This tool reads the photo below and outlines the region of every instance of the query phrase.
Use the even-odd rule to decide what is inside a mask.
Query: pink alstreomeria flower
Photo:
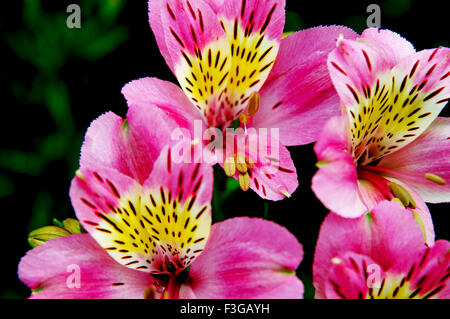
[[[445,240],[439,240],[429,246],[424,242],[422,231],[413,216],[403,207],[399,203],[385,201],[378,204],[367,214],[358,218],[344,218],[336,214],[330,213],[322,224],[316,248],[313,266],[313,283],[316,289],[316,298],[417,298],[441,298],[445,299],[450,297],[450,243]]]
[[[175,162],[171,155],[170,137],[171,123],[159,109],[139,114],[142,108],[130,107],[126,121],[112,113],[107,113],[93,122],[86,135],[81,154],[80,167],[72,183],[70,194],[77,217],[89,234],[73,235],[52,240],[28,252],[19,265],[19,278],[33,290],[31,298],[268,298],[302,298],[303,284],[294,274],[302,258],[302,248],[293,235],[284,228],[268,221],[246,218],[234,218],[211,226],[212,169],[210,165],[197,163],[189,164]],[[71,273],[67,270],[75,265],[79,271],[79,288],[66,284]]]
[[[319,169],[312,181],[312,189],[325,206],[332,211],[345,217],[359,217],[381,200],[397,198],[406,207],[413,210],[420,223],[425,227],[428,239],[433,240],[433,225],[424,201],[434,203],[450,201],[450,122],[448,118],[436,118],[448,101],[450,94],[450,50],[443,47],[416,52],[411,44],[394,32],[369,28],[356,40],[339,39],[335,50],[330,53],[328,63],[330,74],[343,105],[344,115],[329,120],[315,146]]]
[[[298,32],[281,40],[284,24],[285,0],[255,1],[232,0],[228,1],[149,0],[149,20],[161,52],[170,68],[177,78],[181,88],[171,83],[153,78],[145,78],[131,82],[122,90],[130,104],[155,104],[176,120],[179,125],[191,132],[194,139],[194,122],[206,128],[217,128],[233,140],[238,134],[225,132],[238,118],[243,131],[244,147],[233,147],[219,139],[214,142],[224,143],[221,150],[219,145],[216,149],[219,154],[217,162],[224,167],[226,174],[237,179],[243,190],[252,189],[263,198],[278,200],[290,195],[298,186],[296,170],[286,146],[307,144],[316,140],[321,127],[328,118],[339,113],[339,99],[330,81],[326,65],[327,54],[332,50],[339,33],[351,38],[357,37],[353,31],[344,27],[320,27]],[[250,143],[270,140],[257,152],[252,152]],[[278,129],[279,135],[271,134],[273,128]],[[251,129],[256,129],[256,135],[250,136]],[[267,129],[260,136],[260,129]]]

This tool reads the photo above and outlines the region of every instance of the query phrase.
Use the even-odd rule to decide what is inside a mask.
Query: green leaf
[[[121,26],[107,31],[104,35],[100,36],[93,41],[88,43],[84,46],[79,48],[77,55],[82,58],[92,61],[97,60],[103,57],[113,51],[121,44],[127,40],[129,36],[127,28]]]
[[[45,164],[46,164],[42,157],[38,154],[33,153],[24,151],[16,150],[0,150],[0,167],[12,171],[19,173],[27,174],[35,176],[39,175],[42,171]]]
[[[117,18],[123,7],[126,2],[125,0],[104,0],[100,1],[98,12],[100,17],[105,21],[109,23],[110,23],[114,22]]]
[[[66,129],[74,130],[74,125],[72,121],[72,116],[70,108],[70,101],[67,90],[66,83],[57,81],[51,81],[53,82],[48,82],[45,88],[45,103],[54,121],[57,125]]]

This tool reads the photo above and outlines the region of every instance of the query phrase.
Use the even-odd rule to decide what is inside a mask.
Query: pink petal
[[[155,37],[158,46],[161,53],[170,69],[174,74],[174,63],[170,55],[166,42],[164,30],[164,26],[162,22],[162,17],[161,12],[164,1],[160,0],[149,0],[148,3],[149,19],[149,23]]]
[[[254,33],[260,32],[271,39],[281,39],[285,18],[285,0],[270,0],[262,2],[258,0],[248,0],[244,1],[238,0],[223,1],[209,0],[204,1],[207,2],[218,16],[219,18],[234,21],[236,18],[239,24],[244,28],[251,26]]]
[[[153,167],[153,163],[158,156],[163,146],[170,142],[170,135],[175,126],[170,120],[166,120],[164,112],[156,108],[151,109],[151,112],[141,112],[132,106],[129,110],[126,121],[111,112],[105,114],[93,121],[86,134],[84,142],[81,150],[80,166],[93,168],[96,167],[110,167],[142,183],[148,176]],[[154,126],[158,126],[158,130],[152,130]]]
[[[319,27],[297,32],[282,40],[279,53],[275,64],[265,84],[260,91],[261,97],[261,106],[253,120],[253,127],[273,128],[279,128],[281,142],[286,145],[297,145],[306,144],[314,141],[318,138],[318,134],[326,121],[331,117],[340,114],[340,104],[339,99],[330,80],[326,63],[329,52],[335,48],[336,40],[340,33],[351,39],[357,35],[349,28],[332,26],[333,27]]]
[[[211,226],[211,203],[213,187],[213,178],[212,169],[210,165],[194,161],[192,157],[187,154],[182,158],[177,158],[173,148],[166,147],[161,153],[154,165],[154,169],[144,184],[144,188],[141,206],[141,213],[146,216],[147,222],[153,224],[148,228],[149,232],[162,248],[161,253],[166,261],[170,261],[180,271],[189,266],[203,250],[208,239]],[[193,148],[191,155],[195,155],[200,150]]]
[[[353,159],[351,152],[351,147],[347,133],[345,116],[331,118],[326,124],[314,148],[316,154],[320,165],[319,169],[312,179],[312,189],[321,202],[329,209],[338,214],[345,217],[359,217],[368,210],[361,200],[358,189],[357,171]]]
[[[313,268],[313,282],[319,296],[324,296],[324,291],[329,271],[332,265],[332,259],[348,252],[352,252],[368,256],[386,270],[395,266],[403,272],[407,272],[410,262],[423,253],[426,248],[421,229],[412,214],[398,203],[385,201],[373,208],[370,213],[355,219],[347,219],[334,214],[329,214],[326,218],[321,227],[315,253]]]
[[[383,280],[385,276],[383,269],[378,265],[369,257],[351,252],[347,252],[341,256],[335,258],[332,266],[329,272],[328,278],[325,284],[325,298],[330,299],[360,299],[368,297],[369,291],[368,280],[370,267],[379,269],[379,276],[378,280]]]
[[[254,218],[241,217],[227,220],[213,225],[210,237],[204,251],[191,266],[190,273],[190,280],[187,284],[190,288],[183,291],[199,298],[266,298],[272,299],[283,298],[303,298],[303,286],[301,282],[295,275],[295,271],[303,257],[302,247],[295,237],[284,228],[272,222]]]
[[[275,64],[267,81],[274,80],[285,74],[291,70],[300,67],[304,67],[306,61],[322,60],[325,59],[322,63],[326,63],[327,57],[331,50],[336,49],[336,41],[341,33],[347,39],[355,39],[357,35],[353,30],[343,26],[320,26],[298,31],[281,40],[280,49]]]
[[[166,125],[173,129],[169,122],[174,121],[178,127],[185,128],[193,131],[194,121],[198,121],[203,122],[203,118],[201,113],[194,106],[178,86],[170,82],[164,81],[154,78],[142,78],[142,79],[131,81],[123,87],[122,92],[127,101],[131,114],[135,114],[134,118],[142,124],[149,122],[148,127]],[[159,124],[155,124],[154,116],[159,114],[157,108],[162,110],[163,118],[155,117]]]
[[[146,233],[148,225],[141,221],[140,200],[143,195],[141,185],[127,176],[107,168],[92,170],[85,168],[80,168],[72,182],[70,193],[71,200],[77,216],[83,226],[98,243],[103,248],[119,263],[127,267],[146,272],[157,271],[162,262],[161,254],[157,254],[157,247],[154,239]]]
[[[389,185],[389,181],[375,173],[372,173],[371,180],[368,180],[363,177],[367,177],[368,172],[359,173],[358,185],[359,193],[361,200],[368,209],[372,208],[382,201],[392,199],[394,196],[390,192]],[[380,182],[381,185],[385,185],[386,189],[385,189],[374,184],[374,179]]]
[[[385,67],[383,55],[378,53],[375,47],[359,41],[342,40],[338,48],[329,55],[329,68],[332,79],[348,114],[352,136],[354,158],[364,165],[371,163],[384,156],[399,150],[407,145],[425,131],[442,109],[450,97],[450,60],[449,55],[450,49],[444,48],[425,50],[412,54],[403,59],[393,68]]]
[[[428,128],[444,107],[450,98],[450,48],[437,48],[418,52],[405,58],[393,68],[387,78],[391,80],[383,83],[394,86],[386,103],[390,105],[387,112],[380,114],[384,111],[374,111],[373,122],[379,115],[383,116],[374,135],[369,135],[368,138],[385,137],[383,142],[377,144],[385,147],[384,152],[375,152],[378,156],[372,155],[373,159],[397,151],[417,138]],[[372,142],[374,147],[377,143]],[[372,151],[371,146],[368,147]]]
[[[437,118],[429,128],[415,140],[405,147],[383,158],[377,166],[381,167],[388,170],[385,174],[400,180],[411,188],[418,192],[424,201],[433,203],[446,202],[450,202],[450,158],[448,155],[450,152],[450,119],[446,118]],[[438,183],[426,178],[430,173],[441,177],[445,183]]]
[[[415,49],[411,43],[397,33],[390,30],[386,30],[374,28],[369,28],[364,30],[360,37],[359,36],[358,41],[362,42],[376,49],[385,61],[392,67],[399,63],[402,59],[407,57],[415,53]]]
[[[80,166],[96,165],[101,166],[107,166],[115,169],[123,174],[133,177],[136,175],[128,160],[126,142],[124,139],[125,132],[124,119],[109,111],[92,122],[86,134],[81,151]]]
[[[172,71],[175,71],[175,67],[183,57],[182,52],[193,54],[195,53],[195,48],[203,49],[206,44],[215,40],[217,36],[224,35],[217,18],[209,6],[202,1],[180,1],[170,0],[166,1],[158,0],[151,0],[149,3],[149,21],[161,52]]]
[[[124,267],[115,261],[87,234],[80,234],[54,239],[30,251],[21,259],[18,272],[20,280],[33,290],[31,298],[56,299],[67,299],[80,298],[84,299],[127,298],[144,298],[145,291],[153,285],[152,277],[147,274]],[[80,270],[80,280],[77,288],[76,270]]]
[[[445,240],[438,240],[434,245],[426,250],[416,261],[410,269],[408,274],[409,280],[412,284],[411,290],[417,291],[417,296],[424,298],[437,298],[448,299],[450,296],[450,282],[448,272],[450,265],[450,243]]]
[[[368,257],[349,252],[333,259],[333,263],[326,285],[326,298],[376,298],[380,299],[389,298],[426,298],[448,298],[450,291],[448,276],[448,268],[450,264],[450,242],[441,240],[437,242],[433,247],[423,250],[413,260],[405,260],[406,266],[401,263],[390,269],[385,269]]]
[[[175,152],[174,148],[166,147],[161,153],[155,164],[155,168],[145,182],[144,187],[150,189],[162,187],[170,192],[173,199],[177,199],[182,204],[192,197],[194,197],[193,207],[201,207],[210,203],[212,198],[213,184],[212,166],[198,162],[193,159],[189,163],[187,157],[177,158]],[[200,148],[192,149],[191,155],[199,154]]]
[[[343,104],[348,108],[360,102],[356,96],[363,92],[365,87],[371,88],[375,83],[378,76],[391,69],[390,63],[378,52],[376,47],[372,47],[364,42],[351,40],[342,38],[338,40],[336,49],[331,52],[328,57],[328,67],[332,81],[340,97]]]

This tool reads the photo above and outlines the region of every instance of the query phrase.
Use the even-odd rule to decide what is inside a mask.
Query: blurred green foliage
[[[24,61],[26,73],[17,72],[17,78],[10,82],[10,91],[25,113],[27,108],[40,107],[46,109],[38,114],[47,114],[47,119],[42,118],[36,119],[47,124],[45,128],[29,135],[30,145],[14,147],[14,143],[0,149],[0,198],[15,201],[21,196],[14,193],[20,187],[15,185],[15,180],[28,181],[33,184],[32,180],[45,181],[46,174],[55,163],[63,163],[63,170],[67,173],[60,175],[61,181],[69,181],[78,165],[79,152],[85,129],[77,128],[72,111],[72,98],[68,85],[69,80],[62,70],[73,61],[90,62],[101,59],[111,53],[129,38],[128,26],[116,24],[126,0],[84,0],[78,1],[81,11],[81,29],[69,29],[66,24],[67,17],[66,6],[62,3],[56,12],[49,12],[43,0],[23,0],[22,5],[22,28],[2,34],[7,45],[13,53]],[[43,183],[38,189],[21,195],[31,202],[32,212],[23,212],[24,216],[29,216],[27,231],[32,230],[50,223],[54,216],[74,216],[68,197],[64,200],[65,204],[55,199],[50,186]],[[23,297],[13,290],[0,291],[0,295],[5,298]],[[22,237],[26,241],[26,232]],[[26,133],[26,129],[18,131]]]
[[[74,57],[90,60],[97,60],[108,54],[128,38],[128,31],[126,26],[118,26],[114,24],[126,0],[83,0],[79,2],[82,15],[82,28],[74,32],[65,25],[68,15],[64,9],[54,13],[48,13],[43,9],[41,0],[24,0],[22,16],[25,29],[7,36],[8,43],[16,54],[33,65],[40,75],[53,77],[68,60]]]
[[[385,0],[383,4],[383,12],[388,16],[394,17],[398,16],[407,12],[411,9],[412,1],[410,0]]]
[[[286,13],[286,17],[284,31],[285,33],[294,32],[295,32],[304,28],[304,23],[302,18],[297,12],[293,11],[287,11]]]
[[[67,85],[67,79],[63,78],[61,70],[66,64],[75,59],[90,61],[101,59],[112,52],[122,43],[127,40],[129,35],[127,26],[117,25],[116,21],[126,1],[122,0],[83,0],[79,2],[82,19],[80,29],[69,29],[65,23],[69,14],[63,5],[59,11],[50,13],[44,8],[41,0],[24,0],[22,10],[23,28],[4,35],[8,45],[15,54],[27,62],[30,67],[29,72],[36,75],[29,88],[24,82],[12,82],[12,92],[23,105],[41,105],[45,107],[52,122],[51,131],[45,136],[34,136],[35,146],[33,150],[0,149],[0,168],[15,173],[38,176],[54,161],[61,160],[66,161],[68,177],[72,175],[78,164],[78,155],[83,133],[78,131],[73,120],[71,99]],[[43,190],[35,194],[35,203],[29,230],[48,223],[54,213],[53,201],[49,193]],[[8,175],[0,175],[0,197],[12,195],[14,187]]]

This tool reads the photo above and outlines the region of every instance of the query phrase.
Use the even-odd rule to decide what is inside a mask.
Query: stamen
[[[427,240],[426,231],[425,226],[422,220],[419,215],[415,212],[413,212],[413,215],[415,219],[419,225],[421,229],[425,243]]]
[[[227,157],[224,163],[224,170],[226,175],[230,177],[234,176],[236,172],[236,165],[233,157]]]
[[[426,179],[431,181],[437,184],[442,185],[446,185],[446,181],[441,177],[435,174],[431,173],[424,174]]]
[[[236,155],[235,153],[236,166],[237,170],[241,173],[243,174],[247,173],[248,169],[248,168],[246,164],[245,158],[242,154],[238,153]]]
[[[239,174],[238,180],[240,187],[243,191],[247,191],[249,188],[250,184],[250,180],[248,172],[244,174]]]
[[[253,93],[250,98],[248,104],[248,113],[250,116],[254,116],[257,112],[259,108],[260,101],[260,97],[259,93]]]
[[[405,207],[416,208],[416,204],[413,198],[409,192],[402,186],[394,182],[390,182],[390,189],[393,195],[399,199]]]

